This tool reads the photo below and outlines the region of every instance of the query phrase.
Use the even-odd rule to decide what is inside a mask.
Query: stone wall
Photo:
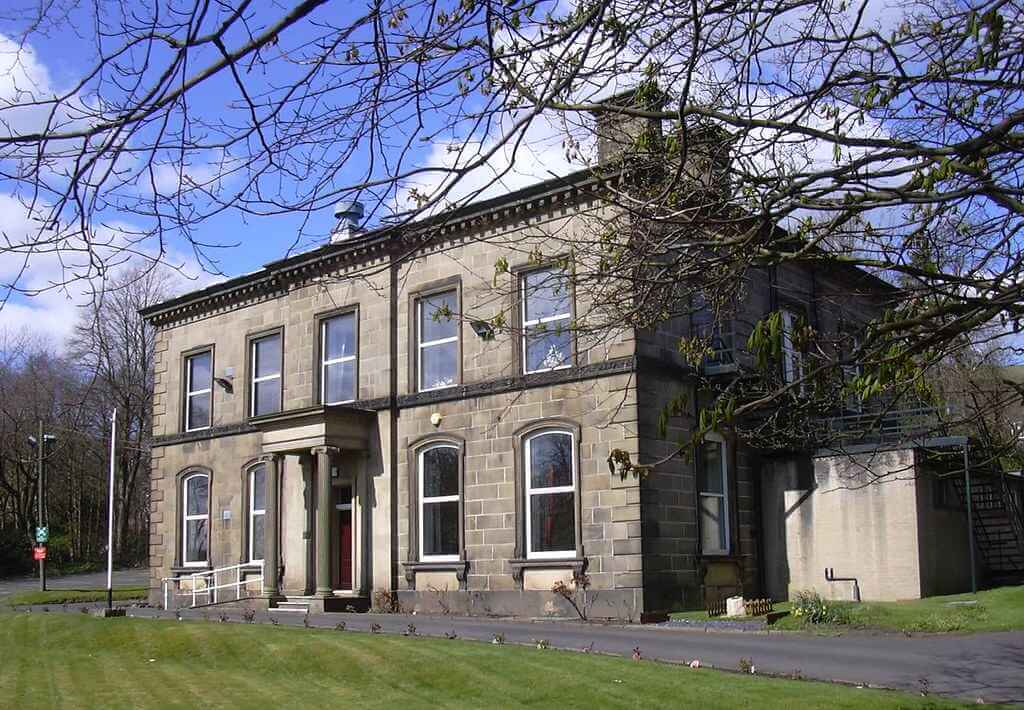
[[[415,562],[417,555],[409,552],[410,487],[416,484],[416,449],[439,436],[464,442],[465,559],[469,570],[463,585],[480,609],[487,607],[487,613],[516,613],[532,605],[543,610],[554,598],[550,591],[555,578],[571,580],[571,567],[525,571],[518,580],[511,562],[523,558],[522,528],[517,529],[517,511],[525,506],[521,491],[517,492],[516,477],[524,474],[520,444],[523,428],[547,423],[579,430],[578,459],[581,548],[593,589],[606,597],[611,590],[629,593],[616,595],[616,600],[627,598],[642,610],[638,481],[632,479],[622,480],[608,472],[607,457],[613,447],[637,454],[635,391],[629,373],[580,382],[532,388],[513,393],[473,398],[402,410],[400,419],[399,460],[399,558],[405,562]],[[440,578],[436,572],[411,572],[401,580],[401,589],[419,594],[405,594],[408,603],[419,609],[436,608],[438,591],[458,589],[460,585],[452,576]],[[430,420],[433,413],[441,417],[436,428]]]
[[[211,472],[211,566],[225,566],[242,561],[244,542],[241,520],[245,514],[243,466],[261,453],[261,435],[248,424],[248,337],[274,329],[283,330],[283,410],[297,410],[318,404],[317,317],[341,309],[358,308],[358,405],[378,410],[378,426],[362,469],[367,476],[365,549],[367,584],[372,591],[400,588],[431,602],[425,588],[455,588],[460,581],[447,571],[417,572],[406,582],[403,564],[411,559],[408,552],[409,488],[416,466],[408,459],[411,445],[435,434],[465,441],[465,558],[470,572],[462,586],[489,609],[542,610],[553,608],[550,588],[557,577],[570,581],[573,567],[515,570],[508,562],[521,555],[514,515],[523,505],[513,483],[521,465],[516,451],[523,426],[560,421],[578,428],[580,543],[594,590],[602,592],[606,615],[643,610],[638,483],[611,477],[606,461],[612,447],[637,455],[636,396],[632,374],[633,332],[612,328],[595,336],[579,335],[572,369],[520,382],[514,272],[495,279],[494,264],[502,255],[512,271],[533,265],[531,253],[560,254],[575,232],[587,229],[576,212],[562,209],[492,222],[476,233],[451,238],[393,272],[382,259],[323,273],[309,271],[269,293],[195,312],[157,330],[154,433],[159,438],[154,457],[151,554],[154,586],[175,570],[175,545],[180,545],[177,473],[199,466]],[[451,284],[459,289],[462,306],[459,318],[461,380],[453,390],[418,395],[412,362],[416,350],[410,328],[417,296]],[[286,457],[282,485],[282,526],[283,592],[304,594],[312,588],[312,519],[308,512],[311,462],[306,455]],[[207,432],[183,433],[182,411],[184,354],[212,346],[214,376],[233,378],[231,390],[214,386],[212,428]],[[397,425],[397,481],[391,481],[391,419],[387,399],[393,373],[401,400]],[[502,312],[511,324],[488,341],[474,334],[470,321],[491,318]],[[573,311],[582,321],[590,310],[586,292],[573,294]],[[397,335],[393,343],[390,318],[392,287],[396,291]],[[397,371],[391,372],[391,346],[397,351]],[[575,368],[591,368],[593,374],[575,375]]]

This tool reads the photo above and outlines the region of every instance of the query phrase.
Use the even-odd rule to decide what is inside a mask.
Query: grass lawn
[[[11,595],[3,600],[8,606],[46,604],[59,605],[67,603],[80,603],[106,601],[106,589],[81,589],[73,590],[63,589],[56,590],[24,592]],[[117,601],[144,599],[148,593],[148,588],[122,588],[113,590],[113,599]]]
[[[772,679],[594,655],[470,642],[254,625],[95,618],[75,613],[0,614],[0,648],[4,649],[0,691],[4,706],[23,709],[46,708],[266,707],[271,708],[347,707],[504,707],[518,705],[567,708],[644,707],[760,708],[965,708],[950,701],[820,683]]]
[[[854,628],[915,632],[974,632],[1024,629],[1024,585],[1003,587],[977,593],[935,597],[918,600],[895,602],[834,603],[849,610],[850,623],[839,626],[812,626],[791,615],[783,617],[772,628],[796,630],[818,629],[831,630]],[[707,620],[706,612],[686,612],[672,615],[675,618]],[[963,606],[949,603],[949,602],[977,601],[975,605]],[[775,605],[775,610],[789,610],[789,603]]]

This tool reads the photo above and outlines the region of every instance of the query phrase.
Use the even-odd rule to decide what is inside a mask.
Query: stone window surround
[[[524,569],[572,569],[575,575],[582,574],[587,566],[582,540],[582,518],[581,473],[579,452],[581,444],[581,427],[574,421],[562,418],[548,418],[529,423],[515,432],[513,438],[515,482],[514,490],[515,510],[515,543],[514,558],[508,561],[514,580],[521,589]],[[573,435],[573,453],[576,470],[574,499],[575,537],[575,555],[563,558],[528,558],[525,515],[527,510],[525,477],[527,464],[524,459],[526,439],[546,430],[565,431]]]
[[[355,372],[354,377],[355,389],[353,402],[359,400],[360,386],[360,378],[361,330],[360,303],[354,302],[314,314],[315,340],[315,346],[313,350],[313,366],[312,371],[313,397],[312,401],[319,405],[324,405],[322,388],[323,368],[322,354],[323,350],[323,323],[332,318],[349,314],[354,314],[355,322]]]
[[[281,374],[279,379],[280,383],[281,408],[278,412],[285,411],[284,394],[285,378],[287,369],[285,359],[285,325],[280,325],[248,332],[245,337],[245,392],[244,403],[246,420],[256,418],[252,411],[254,393],[252,383],[254,369],[253,354],[253,345],[254,341],[271,336],[276,335],[280,336],[281,350]],[[272,414],[276,414],[277,412],[264,414]]]
[[[510,298],[510,311],[513,315],[511,321],[514,325],[515,332],[512,340],[512,359],[513,371],[521,376],[553,371],[548,369],[526,374],[524,354],[525,330],[523,323],[523,306],[522,291],[525,274],[555,268],[560,260],[567,258],[567,253],[553,256],[538,263],[524,262],[510,267],[509,272],[511,277]],[[575,330],[570,327],[570,361],[556,370],[572,368],[579,364],[578,340]],[[570,325],[575,323],[577,318],[577,308],[575,288],[570,279],[569,288]]]
[[[202,431],[214,427],[214,384],[213,380],[216,375],[215,365],[216,361],[215,345],[211,343],[194,347],[181,352],[180,357],[181,386],[179,426],[179,432],[186,433]],[[188,422],[188,385],[189,381],[188,374],[188,364],[191,357],[205,353],[209,351],[210,357],[211,384],[210,401],[210,423],[205,427],[189,429],[187,426]]]
[[[241,540],[239,564],[252,564],[258,566],[260,562],[254,562],[249,558],[250,542],[250,503],[252,494],[251,479],[252,471],[259,466],[265,466],[265,476],[269,474],[269,467],[263,456],[248,460],[241,468],[242,513],[241,520]],[[264,536],[268,532],[266,524],[268,519],[264,512]]]
[[[406,580],[414,590],[416,572],[455,572],[461,590],[465,590],[469,565],[465,550],[465,499],[464,490],[465,468],[465,440],[460,436],[444,433],[433,433],[419,437],[408,444],[406,457],[409,521],[407,561],[403,563]],[[419,454],[425,450],[438,444],[443,444],[456,447],[458,464],[459,527],[458,559],[453,561],[424,561],[420,560],[419,521]]]
[[[213,508],[214,477],[212,469],[199,465],[191,465],[176,473],[175,480],[176,512],[175,519],[175,546],[174,563],[172,569],[172,573],[185,575],[212,569],[212,562],[210,558],[212,554],[212,528],[214,519]],[[206,563],[186,565],[184,561],[184,486],[186,479],[195,474],[207,475],[208,493],[207,558]]]
[[[458,319],[457,362],[457,378],[452,387],[463,384],[464,369],[463,364],[464,357],[463,310],[463,291],[461,275],[456,275],[421,285],[409,294],[407,315],[409,338],[408,361],[408,392],[420,392],[419,379],[419,328],[418,305],[423,298],[452,290],[456,291]],[[448,388],[433,388],[425,391],[434,392]]]

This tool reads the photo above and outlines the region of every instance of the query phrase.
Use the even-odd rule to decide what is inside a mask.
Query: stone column
[[[338,448],[327,446],[313,447],[311,452],[316,458],[316,484],[317,488],[316,505],[316,596],[329,597],[332,592],[330,573],[330,552],[331,548],[330,539],[332,504],[331,487],[331,457],[339,452]]]
[[[278,577],[280,560],[279,543],[279,515],[280,481],[282,456],[278,454],[271,454],[264,457],[266,468],[265,482],[266,492],[266,507],[264,551],[264,590],[266,597],[275,598],[280,596],[279,581]]]

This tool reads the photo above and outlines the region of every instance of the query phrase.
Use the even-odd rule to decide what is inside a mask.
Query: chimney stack
[[[646,118],[627,114],[624,110],[634,109],[655,111],[661,109],[665,99],[663,93],[656,89],[652,92],[653,96],[641,96],[642,90],[638,87],[615,95],[600,102],[605,109],[593,112],[595,118],[599,163],[604,164],[657,150],[662,136],[661,119]]]
[[[361,202],[354,200],[347,200],[336,203],[334,209],[334,216],[338,221],[330,237],[330,243],[335,244],[351,239],[362,231],[361,225],[364,215],[364,207]]]

